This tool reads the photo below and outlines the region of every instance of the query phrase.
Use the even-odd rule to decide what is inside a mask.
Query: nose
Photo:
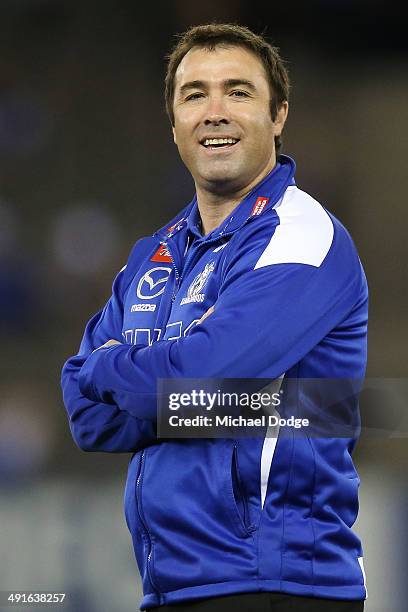
[[[211,114],[213,115],[207,117],[204,121],[205,125],[213,125],[228,124],[229,122],[227,118],[222,116],[223,115],[219,115]]]
[[[210,96],[208,99],[208,104],[205,113],[204,125],[209,125],[213,125],[228,124],[229,120],[227,110],[222,96]]]

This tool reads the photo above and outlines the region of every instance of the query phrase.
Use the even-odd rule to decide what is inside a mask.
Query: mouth
[[[200,145],[202,145],[206,150],[211,151],[218,151],[220,152],[225,151],[234,147],[239,143],[239,139],[227,136],[222,138],[204,138],[200,141]]]

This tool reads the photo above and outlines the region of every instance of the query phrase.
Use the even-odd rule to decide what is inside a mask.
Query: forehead
[[[222,46],[218,46],[211,50],[207,48],[194,47],[185,55],[179,65],[175,74],[175,90],[186,82],[200,80],[214,83],[228,79],[241,79],[251,80],[257,86],[268,86],[267,76],[262,61],[253,53],[245,48],[237,46],[226,47]]]

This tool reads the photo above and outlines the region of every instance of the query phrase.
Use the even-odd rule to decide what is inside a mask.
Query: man
[[[158,379],[185,378],[363,378],[366,364],[367,283],[352,240],[342,225],[311,197],[294,185],[294,160],[278,154],[288,110],[289,80],[278,50],[243,26],[215,24],[192,28],[183,35],[170,56],[166,80],[166,104],[178,150],[195,181],[196,196],[164,229],[136,243],[126,266],[115,278],[111,300],[87,325],[78,355],[66,361],[61,378],[72,435],[79,447],[86,451],[132,452],[125,494],[125,513],[143,583],[141,609],[214,611],[223,610],[265,610],[362,611],[366,594],[360,542],[351,529],[358,511],[358,479],[351,458],[354,438],[280,438],[158,439],[156,435],[156,387]]]

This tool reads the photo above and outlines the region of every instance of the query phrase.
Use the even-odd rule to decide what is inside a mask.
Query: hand
[[[214,312],[214,306],[211,306],[202,316],[197,322],[197,324],[199,324],[203,322],[208,316]]]
[[[96,348],[93,352],[94,352],[102,348],[107,348],[107,347],[119,344],[123,344],[122,343],[114,339],[111,339],[99,347]]]

